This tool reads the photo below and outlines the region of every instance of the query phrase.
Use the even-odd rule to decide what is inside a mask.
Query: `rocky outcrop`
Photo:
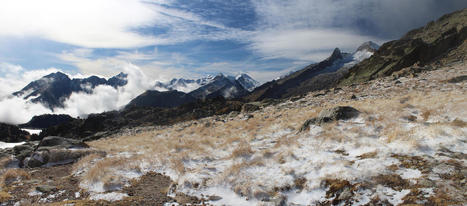
[[[10,143],[26,141],[29,137],[31,135],[27,132],[20,129],[19,127],[12,125],[1,123],[0,124],[0,141],[4,142],[8,142]]]
[[[309,126],[312,125],[319,125],[330,122],[340,120],[347,120],[352,118],[359,117],[358,116],[360,112],[356,109],[352,107],[346,106],[338,106],[340,107],[335,107],[330,109],[326,109],[320,112],[320,113],[317,117],[310,119],[306,121],[305,122],[300,129],[300,133],[301,132],[308,130]]]
[[[242,108],[241,112],[244,113],[248,113],[256,111],[260,109],[261,107],[261,103],[259,102],[249,102],[251,103],[247,103],[242,106]]]
[[[43,129],[57,125],[69,122],[75,120],[71,116],[63,114],[58,115],[54,114],[46,114],[44,115],[34,116],[30,121],[24,124],[20,125],[23,129],[24,128]]]
[[[77,140],[54,136],[52,136],[43,138],[41,142],[27,142],[26,144],[15,146],[10,152],[19,163],[19,167],[46,167],[58,165],[67,164],[74,162],[78,160],[82,157],[91,153],[96,153],[97,151],[90,149],[86,144],[81,141]],[[4,153],[9,151],[3,151]]]

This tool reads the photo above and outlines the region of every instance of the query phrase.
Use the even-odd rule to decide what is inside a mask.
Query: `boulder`
[[[22,145],[14,146],[13,151],[15,158],[20,162],[19,165],[21,167],[28,167],[32,168],[37,167],[50,166],[66,164],[74,162],[84,156],[98,151],[96,151],[88,148],[86,144],[79,140],[70,139],[61,137],[54,136],[45,137],[41,142],[29,142]]]
[[[85,148],[81,149],[65,149],[55,148],[53,149],[40,149],[37,151],[33,152],[30,156],[25,158],[22,162],[22,166],[27,167],[33,168],[38,167],[49,167],[57,165],[62,165],[71,163],[75,162],[81,158],[92,153],[96,153],[97,151]]]
[[[308,130],[309,126],[313,124],[316,125],[320,125],[324,123],[328,123],[334,121],[341,120],[345,120],[357,117],[358,116],[360,112],[356,109],[352,107],[346,106],[340,106],[329,109],[321,111],[318,117],[306,120],[298,132],[302,132]]]
[[[40,147],[52,147],[71,148],[87,148],[88,146],[83,142],[79,140],[72,139],[55,136],[50,136],[43,138],[40,144]]]
[[[345,120],[357,117],[358,116],[360,112],[356,109],[352,107],[346,106],[339,106],[331,109],[327,109],[320,112],[319,117],[320,118],[324,120],[325,119],[331,120],[332,121],[341,120]]]

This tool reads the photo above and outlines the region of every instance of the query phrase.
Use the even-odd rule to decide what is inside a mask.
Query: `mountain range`
[[[208,77],[196,80],[174,79],[166,83],[156,82],[155,90],[149,90],[138,96],[129,103],[125,108],[136,107],[160,107],[165,108],[176,107],[185,104],[191,103],[200,100],[213,99],[218,98],[233,99],[240,98],[246,95],[255,88],[259,83],[248,75],[246,74],[241,74],[236,77],[219,74],[215,76],[208,76]],[[157,91],[157,89],[161,90],[163,91]]]
[[[52,73],[30,83],[19,91],[13,93],[14,96],[17,96],[34,103],[40,103],[51,109],[59,107],[64,107],[64,103],[67,98],[71,96],[72,93],[77,92],[75,93],[81,92],[92,93],[94,88],[100,85],[106,85],[114,87],[114,88],[121,87],[127,84],[127,74],[121,73],[113,77],[106,79],[95,76],[91,76],[87,78],[78,78],[70,79],[66,74],[59,72]]]

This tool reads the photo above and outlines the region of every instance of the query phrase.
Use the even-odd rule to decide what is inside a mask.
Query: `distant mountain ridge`
[[[258,85],[259,83],[248,75],[246,74],[241,74],[236,77],[221,74],[214,76],[210,76],[196,80],[178,79],[174,79],[166,83],[156,82],[155,90],[149,90],[133,99],[125,108],[138,107],[154,107],[167,108],[176,107],[200,100],[213,99],[220,97],[226,99],[233,99],[242,97],[246,95]],[[158,89],[163,91],[157,91]]]
[[[107,80],[96,76],[91,76],[87,78],[78,78],[70,79],[65,73],[57,72],[45,76],[38,80],[32,82],[19,91],[13,93],[14,96],[17,96],[34,103],[41,103],[51,109],[64,106],[63,104],[67,98],[69,98],[72,93],[81,92],[91,93],[94,88],[100,85],[107,85],[115,88],[123,86],[127,84],[127,74],[121,73]]]
[[[224,80],[228,79],[232,84],[239,84],[244,90],[251,91],[259,85],[259,83],[247,74],[243,73],[235,77],[221,74],[215,76],[209,75],[206,77],[194,80],[192,79],[185,79],[181,78],[179,79],[175,78],[170,81],[165,83],[159,81],[155,83],[155,90],[162,91],[167,91],[175,90],[183,92],[188,93],[192,92],[202,87],[213,83],[218,84],[213,82],[217,81]]]
[[[245,98],[249,101],[259,101],[268,98],[279,99],[307,93],[313,91],[331,87],[342,77],[346,70],[367,58],[368,58],[380,47],[372,41],[363,43],[354,53],[344,53],[338,48],[334,49],[330,57],[318,63],[312,64],[302,69],[280,78],[266,83],[257,88],[249,95]]]

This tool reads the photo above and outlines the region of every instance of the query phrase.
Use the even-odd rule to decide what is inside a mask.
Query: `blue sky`
[[[336,46],[351,53],[359,44],[369,40],[379,43],[398,38],[411,29],[421,26],[443,14],[467,7],[467,0],[308,0],[164,0],[85,0],[75,1],[53,0],[30,1],[22,0],[5,0],[0,2],[0,68],[0,78],[12,74],[11,68],[22,68],[15,72],[60,70],[73,74],[89,75],[93,74],[108,77],[124,71],[123,67],[129,63],[136,65],[152,80],[167,80],[174,77],[195,78],[220,72],[234,75],[244,71],[263,83],[286,73],[327,57]]]

